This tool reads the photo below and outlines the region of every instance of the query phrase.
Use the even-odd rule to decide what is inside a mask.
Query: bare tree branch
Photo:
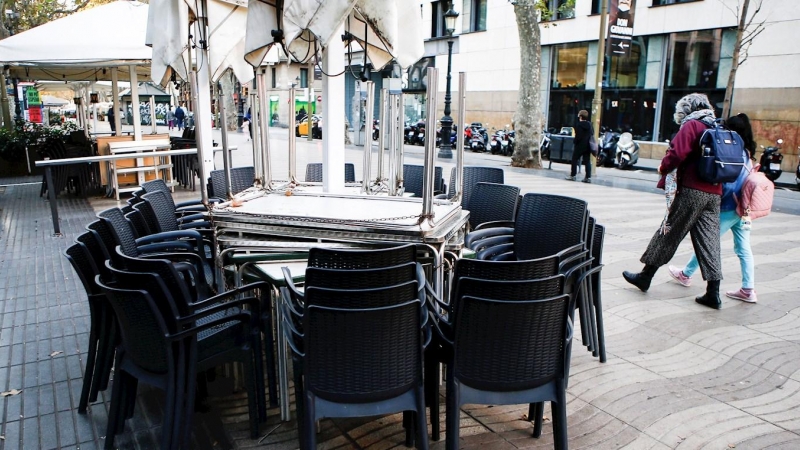
[[[757,32],[753,33],[748,37],[742,40],[742,41],[741,45],[745,45],[749,46],[755,38],[756,37],[762,33],[766,29],[762,28],[757,31]]]
[[[716,0],[732,13],[735,18],[739,18],[739,14],[738,12],[741,8],[740,9],[738,1],[737,3],[737,9],[735,10],[730,6],[723,0]]]

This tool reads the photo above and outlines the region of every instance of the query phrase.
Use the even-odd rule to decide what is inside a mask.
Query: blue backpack
[[[742,138],[734,131],[724,128],[721,119],[717,119],[712,127],[708,129],[701,135],[700,144],[702,153],[697,166],[699,178],[713,184],[726,183],[735,181],[743,169],[744,165],[742,154],[744,150],[744,143]]]

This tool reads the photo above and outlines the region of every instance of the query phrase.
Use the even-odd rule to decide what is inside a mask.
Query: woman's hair
[[[702,110],[713,109],[708,98],[705,94],[693,93],[685,96],[676,103],[675,112],[673,117],[676,124],[681,125],[684,118],[693,112]]]
[[[726,121],[726,125],[729,129],[738,133],[743,139],[745,147],[748,151],[752,159],[755,155],[756,147],[750,122],[748,117],[745,113],[740,113],[731,117]]]

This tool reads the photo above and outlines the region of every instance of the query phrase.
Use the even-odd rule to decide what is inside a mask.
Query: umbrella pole
[[[210,175],[213,165],[213,141],[210,123],[211,114],[210,107],[211,103],[210,92],[209,59],[207,43],[209,33],[207,27],[207,15],[208,11],[206,1],[200,1],[198,16],[195,22],[195,39],[200,40],[205,38],[206,42],[198,45],[195,57],[195,65],[192,71],[195,89],[193,94],[194,106],[194,122],[196,141],[198,148],[198,158],[200,162],[201,174],[200,184],[202,189]],[[207,192],[203,189],[203,201],[207,202]]]
[[[387,113],[388,119],[385,124],[382,124],[382,129],[387,129],[389,134],[388,145],[389,143],[388,156],[389,160],[388,175],[388,183],[389,195],[393,196],[397,195],[398,181],[396,176],[398,160],[397,156],[398,140],[398,130],[396,124],[398,120],[398,95],[389,93],[389,105]]]
[[[297,137],[295,132],[297,124],[293,111],[290,108],[290,113],[288,116],[288,161],[289,165],[288,170],[289,175],[287,180],[291,182],[295,181],[296,171],[296,139]],[[296,92],[293,86],[289,90],[289,105],[295,105],[296,97]]]
[[[322,58],[323,71],[322,80],[325,99],[322,106],[325,128],[322,141],[323,147],[323,192],[327,193],[341,191],[344,186],[344,170],[345,154],[344,147],[345,131],[344,114],[342,114],[342,107],[345,103],[345,93],[344,76],[329,76],[339,74],[344,71],[345,56],[345,48],[343,42],[339,39],[332,39]],[[332,35],[339,36],[344,34],[344,24]]]
[[[379,114],[378,147],[378,167],[377,180],[379,184],[382,184],[384,179],[383,173],[384,173],[383,161],[384,153],[384,145],[388,121],[386,120],[388,96],[388,89],[384,88],[380,92]]]
[[[253,153],[253,163],[255,171],[255,178],[259,180],[263,187],[264,174],[260,141],[259,121],[256,119],[259,111],[258,104],[258,99],[255,88],[249,95],[249,101],[251,116],[249,123]]]
[[[115,136],[122,136],[121,127],[120,106],[118,92],[119,94],[118,85],[118,71],[116,67],[111,68],[112,86],[112,99],[114,115],[115,129]]]
[[[157,126],[155,97],[150,95],[149,103],[150,112],[151,126],[151,134],[158,134]]]
[[[97,105],[96,103],[92,103],[92,109],[93,129],[96,134],[98,132],[97,121]],[[91,87],[92,91],[96,92],[96,88],[95,83],[92,83]]]
[[[129,66],[130,74],[130,84],[132,107],[132,116],[134,132],[134,141],[142,141],[142,136],[140,110],[138,87],[138,79],[135,66]]]

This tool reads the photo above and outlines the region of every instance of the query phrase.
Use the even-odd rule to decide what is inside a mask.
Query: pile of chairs
[[[283,280],[248,284],[226,292],[215,292],[213,286],[225,286],[215,278],[213,232],[199,202],[174,203],[166,185],[159,180],[144,184],[124,208],[104,210],[66,252],[87,292],[91,315],[90,349],[78,411],[82,413],[108,385],[112,366],[114,371],[106,447],[113,448],[114,438],[133,414],[138,382],[154,385],[166,391],[161,448],[189,447],[198,372],[232,361],[243,365],[251,437],[255,437],[266,416],[267,403],[278,404],[272,321],[280,332],[278,339],[290,347],[300,449],[316,449],[316,422],[322,418],[361,417],[402,412],[407,445],[428,449],[428,417],[433,441],[440,439],[440,369],[445,367],[446,449],[459,447],[459,410],[463,404],[528,404],[534,438],[542,434],[544,402],[551,402],[555,448],[567,449],[566,397],[576,308],[580,314],[582,344],[605,362],[600,286],[603,227],[595,222],[582,199],[531,193],[519,199],[519,189],[501,184],[492,171],[475,170],[464,187],[464,203],[476,220],[465,240],[477,259],[457,259],[440,298],[426,281],[426,249],[412,245],[375,248],[313,248],[304,255],[302,278],[283,267]]]
[[[59,165],[51,167],[53,187],[57,195],[65,190],[76,195],[86,196],[101,191],[101,181],[98,163],[79,163],[77,164]],[[80,157],[93,156],[93,151],[90,144],[80,145],[72,142],[66,143],[59,139],[49,139],[41,145],[38,152],[40,157],[52,160]],[[47,183],[46,176],[43,175],[40,196],[44,196],[50,187]],[[86,137],[80,132],[80,136]]]
[[[90,402],[96,401],[100,392],[108,388],[112,366],[114,373],[105,448],[114,448],[114,436],[123,431],[125,420],[133,415],[138,382],[165,390],[161,448],[188,448],[199,373],[222,364],[239,362],[244,368],[244,384],[248,394],[248,406],[251,437],[256,437],[259,423],[266,421],[265,391],[269,392],[270,402],[275,405],[277,393],[274,359],[270,357],[273,344],[270,322],[272,318],[267,286],[263,283],[254,283],[226,292],[214,293],[212,231],[202,215],[191,214],[203,207],[196,205],[175,205],[170,196],[150,185],[153,190],[142,194],[122,209],[113,208],[100,212],[98,216],[65,252],[86,289],[91,313],[89,351],[78,410],[85,414]],[[265,373],[262,338],[268,348],[266,362],[268,386],[264,386]]]

